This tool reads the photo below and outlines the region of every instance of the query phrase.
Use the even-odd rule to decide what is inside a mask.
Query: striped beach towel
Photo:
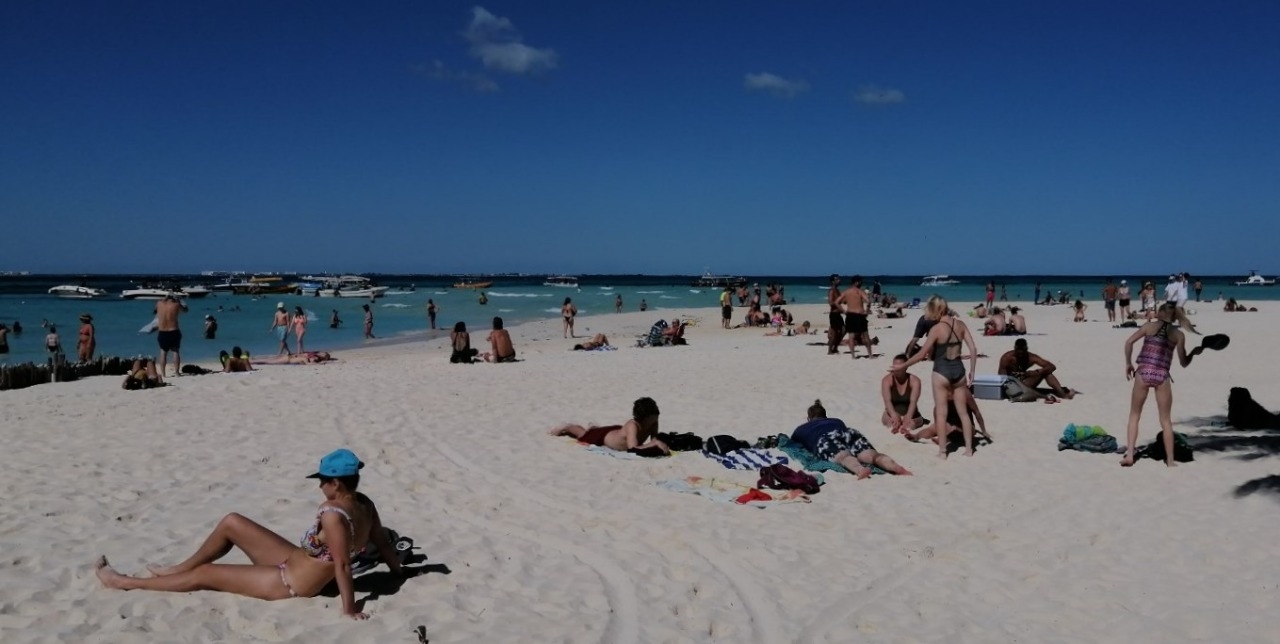
[[[728,469],[745,470],[755,470],[775,464],[787,464],[789,461],[788,457],[767,450],[754,448],[748,448],[731,451],[723,455],[714,454],[705,450],[701,452],[705,457],[715,460]]]

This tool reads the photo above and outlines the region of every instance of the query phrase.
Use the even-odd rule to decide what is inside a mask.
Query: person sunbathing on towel
[[[665,443],[657,438],[659,423],[659,410],[654,400],[644,396],[634,402],[631,420],[622,425],[595,426],[589,428],[573,424],[558,427],[548,432],[553,436],[572,436],[580,442],[592,445],[605,447],[618,451],[641,450],[656,447],[666,454],[670,454],[670,449]]]
[[[872,474],[870,466],[874,465],[890,473],[901,475],[911,475],[910,471],[900,465],[887,455],[877,452],[867,439],[858,430],[847,427],[841,419],[828,418],[820,400],[816,400],[807,411],[808,421],[793,430],[792,439],[819,457],[842,465],[859,479],[865,479]]]
[[[1002,355],[999,362],[998,374],[1012,377],[1022,384],[1029,394],[1033,393],[1040,397],[1048,396],[1053,400],[1051,395],[1068,400],[1074,397],[1075,391],[1062,386],[1054,374],[1056,367],[1053,363],[1029,351],[1026,338],[1018,338],[1014,344],[1014,349]],[[1036,390],[1042,383],[1048,385],[1049,390]]]
[[[578,351],[589,351],[598,349],[602,347],[609,347],[610,345],[607,337],[603,333],[598,333],[589,340],[574,345],[573,350]]]
[[[259,364],[275,365],[294,364],[317,364],[336,360],[328,352],[320,351],[307,351],[289,356],[278,356],[269,359],[259,360]]]

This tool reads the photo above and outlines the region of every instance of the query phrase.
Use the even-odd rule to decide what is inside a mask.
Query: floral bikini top
[[[354,523],[348,513],[341,508],[327,506],[321,508],[318,513],[315,522],[304,534],[300,540],[299,546],[307,555],[322,561],[333,562],[333,557],[328,545],[319,541],[318,534],[321,528],[320,517],[327,512],[335,512],[345,519],[349,532],[349,539],[354,543],[355,535]],[[363,546],[354,547],[348,557],[353,557],[364,550]]]

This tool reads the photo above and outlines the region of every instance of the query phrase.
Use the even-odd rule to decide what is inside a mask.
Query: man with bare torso
[[[174,352],[175,376],[180,375],[181,370],[180,346],[182,337],[178,322],[179,315],[187,310],[187,306],[171,294],[156,303],[155,308],[158,335],[157,340],[161,353],[159,357],[159,372],[162,376],[166,375],[167,358],[170,351]]]
[[[290,319],[283,302],[279,302],[273,317],[273,322],[270,330],[275,334],[280,346],[278,355],[291,354],[288,345],[288,335]]]
[[[506,362],[515,362],[516,355],[509,332],[503,328],[503,321],[501,317],[494,317],[492,330],[487,338],[490,344],[490,351],[482,355],[483,359],[487,362],[501,363]]]
[[[854,276],[851,281],[851,286],[842,293],[837,299],[836,304],[845,308],[845,330],[851,337],[851,356],[856,359],[856,347],[860,344],[868,349],[868,358],[875,357],[869,332],[868,313],[869,297],[862,287],[862,277]]]
[[[827,296],[829,308],[828,351],[828,355],[838,355],[838,347],[845,334],[843,315],[838,301],[841,295],[839,287],[840,277],[833,273],[830,278],[830,284]]]
[[[580,425],[567,425],[553,429],[550,433],[554,436],[571,436],[579,441],[590,445],[601,446],[618,451],[642,450],[655,447],[665,454],[671,453],[669,447],[657,437],[659,429],[659,411],[655,401],[645,396],[635,401],[633,405],[633,418],[622,425],[599,426],[587,428]]]

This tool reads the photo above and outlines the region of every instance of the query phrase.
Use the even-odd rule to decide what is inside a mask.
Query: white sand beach
[[[871,320],[884,356],[877,361],[825,355],[822,337],[764,337],[762,329],[722,330],[714,308],[669,312],[700,322],[686,332],[690,346],[641,349],[630,346],[661,314],[639,312],[578,319],[577,334],[607,333],[617,352],[572,352],[557,319],[511,328],[520,363],[451,365],[442,340],[340,352],[337,364],[263,367],[255,373],[182,377],[161,390],[122,391],[115,377],[0,392],[8,493],[0,512],[0,642],[417,642],[413,629],[422,624],[430,642],[604,642],[610,644],[700,642],[1280,642],[1279,496],[1234,494],[1241,483],[1280,472],[1280,459],[1198,451],[1195,462],[1172,469],[1149,459],[1121,469],[1118,456],[1058,451],[1056,442],[1067,422],[1101,425],[1123,443],[1131,387],[1124,377],[1122,345],[1130,330],[1111,328],[1100,305],[1089,308],[1091,323],[1073,324],[1069,307],[1027,306],[1031,350],[1057,363],[1061,380],[1084,395],[1059,404],[980,401],[995,444],[941,461],[930,444],[911,444],[880,426],[879,383],[894,354],[904,349],[919,312],[900,320]],[[376,500],[385,523],[417,541],[429,568],[397,589],[377,572],[357,587],[370,621],[344,620],[333,596],[269,602],[212,592],[183,594],[103,589],[92,565],[103,554],[123,573],[142,573],[145,562],[174,562],[190,554],[223,514],[238,511],[293,540],[309,525],[322,498],[309,474],[321,456],[338,446],[353,449],[366,463],[360,489]],[[697,475],[754,485],[756,472],[728,470],[695,452],[663,459],[623,460],[592,453],[546,430],[564,422],[620,424],[641,395],[658,401],[663,431],[755,438],[794,430],[815,398],[914,473],[914,477],[832,475],[811,501],[756,509],[665,490],[655,483]],[[1199,303],[1195,321],[1204,332],[1230,334],[1232,346],[1173,371],[1175,430],[1192,434],[1229,431],[1204,426],[1225,417],[1229,387],[1247,386],[1262,405],[1280,410],[1270,302],[1257,314],[1222,313],[1220,303]],[[991,374],[1014,337],[978,337],[980,373]],[[1157,437],[1154,398],[1143,414],[1141,445]],[[794,313],[825,331],[825,306],[803,306]],[[478,347],[488,325],[469,320]],[[933,400],[927,391],[920,404],[928,416]],[[927,379],[928,363],[911,370]]]

